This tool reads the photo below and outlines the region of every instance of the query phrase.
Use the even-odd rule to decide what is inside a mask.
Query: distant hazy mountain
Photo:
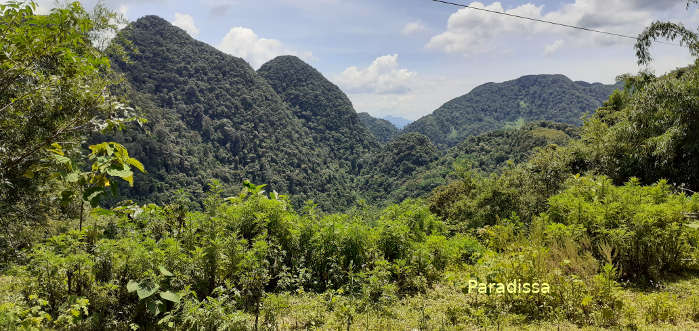
[[[532,75],[501,83],[488,83],[477,87],[467,94],[449,101],[432,113],[421,118],[405,127],[404,132],[418,132],[426,135],[440,148],[450,147],[462,142],[465,138],[505,127],[509,122],[546,120],[577,125],[582,123],[580,119],[582,114],[594,112],[615,89],[622,88],[622,84],[606,85],[597,83],[575,82],[562,75]]]
[[[371,133],[377,140],[384,143],[388,141],[400,133],[400,130],[397,128],[390,122],[384,119],[376,118],[365,112],[358,114],[359,118],[362,123]]]
[[[409,120],[401,117],[389,115],[382,118],[392,123],[395,127],[399,129],[403,129],[406,126],[412,122],[412,121]]]

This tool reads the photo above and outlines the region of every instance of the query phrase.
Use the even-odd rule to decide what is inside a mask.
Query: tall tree
[[[53,189],[48,187],[56,175],[41,169],[57,169],[72,155],[78,154],[83,137],[88,132],[118,125],[130,111],[107,91],[116,81],[110,69],[110,62],[93,43],[118,27],[119,17],[99,4],[92,12],[87,12],[78,1],[53,10],[47,15],[36,15],[36,2],[10,1],[0,6],[0,226],[5,234],[0,237],[0,251],[14,251],[21,247],[22,237],[28,234],[20,229],[25,223],[42,223],[56,203],[53,199]]]

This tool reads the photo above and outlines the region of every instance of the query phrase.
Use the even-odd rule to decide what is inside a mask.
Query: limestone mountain
[[[186,32],[155,16],[146,16],[131,24],[120,32],[114,42],[127,50],[128,62],[117,56],[112,57],[113,66],[125,76],[127,93],[136,108],[141,110],[149,121],[145,130],[131,129],[112,137],[125,144],[133,156],[145,163],[148,173],[137,178],[134,189],[122,191],[126,196],[138,200],[162,202],[173,199],[179,189],[198,198],[206,191],[209,179],[219,180],[229,191],[235,192],[244,178],[258,184],[269,184],[268,189],[294,195],[297,203],[312,198],[323,207],[339,209],[352,201],[351,182],[347,173],[353,165],[347,166],[352,154],[365,152],[373,143],[368,132],[349,135],[349,130],[360,130],[356,127],[344,128],[341,124],[360,126],[345,96],[334,94],[327,96],[327,109],[305,108],[308,100],[332,90],[317,91],[310,87],[303,91],[309,95],[294,96],[293,91],[276,84],[293,108],[280,97],[270,83],[241,59],[224,53],[211,46],[193,39]],[[317,147],[315,139],[322,135],[343,143],[344,150],[334,152],[346,158],[338,158]],[[333,114],[342,114],[337,124],[327,121],[321,116],[334,105],[345,108]],[[335,103],[330,98],[342,99]],[[306,118],[304,111],[311,112]]]
[[[321,150],[324,155],[338,162],[341,167],[353,174],[359,173],[358,164],[359,158],[366,153],[372,151],[378,147],[377,141],[361,122],[348,97],[335,85],[328,80],[318,71],[295,56],[279,56],[261,66],[258,72],[272,87],[276,92],[289,106],[293,113],[311,133],[311,137],[317,150]]]
[[[621,88],[622,84],[608,85],[597,83],[575,82],[563,75],[531,75],[500,83],[489,83],[478,86],[468,93],[449,101],[433,112],[408,125],[403,131],[408,132],[418,132],[426,135],[440,148],[455,146],[468,137],[503,128],[509,123],[520,121],[526,122],[543,120],[578,125],[582,124],[581,116],[586,113],[593,113],[611,94],[616,88]]]

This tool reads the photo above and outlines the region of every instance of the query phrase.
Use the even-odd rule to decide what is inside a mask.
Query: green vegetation
[[[117,17],[101,7],[89,14],[76,3],[42,16],[33,14],[33,4],[2,4],[1,65],[0,126],[0,220],[6,231],[0,234],[0,328],[10,330],[60,329],[65,330],[321,330],[599,329],[699,329],[699,196],[695,167],[699,158],[697,65],[658,78],[648,74],[624,77],[626,89],[615,92],[580,129],[552,122],[524,123],[519,117],[508,119],[508,128],[468,138],[442,155],[427,136],[412,132],[398,136],[377,148],[340,91],[297,58],[279,57],[256,72],[241,60],[221,54],[155,17],[146,17],[124,29],[104,54],[92,40],[110,28]],[[158,204],[119,199],[118,194],[155,194]],[[150,120],[142,130],[126,105],[138,106]],[[500,284],[485,294],[475,288],[478,283]],[[527,110],[538,102],[519,98],[515,105]],[[270,186],[256,184],[244,177],[270,180]],[[337,128],[345,120],[359,132]],[[312,147],[321,140],[331,146]],[[413,191],[424,198],[408,198]]]
[[[399,134],[400,130],[388,121],[384,119],[376,118],[367,113],[359,113],[358,115],[361,122],[378,141],[383,143],[387,142]]]
[[[443,149],[457,145],[468,137],[499,129],[517,121],[538,121],[542,120],[579,125],[582,124],[581,115],[591,113],[603,103],[615,89],[622,88],[621,84],[609,85],[574,82],[562,75],[531,75],[501,83],[488,83],[477,87],[467,94],[449,101],[432,113],[421,118],[405,127],[405,132],[417,132],[428,136],[434,144]]]
[[[408,198],[427,197],[436,188],[458,178],[457,172],[472,169],[480,173],[494,173],[502,171],[507,165],[508,161],[519,163],[526,161],[537,149],[553,144],[562,146],[578,135],[579,129],[570,125],[547,122],[536,122],[527,124],[518,129],[504,129],[470,137],[458,145],[440,153],[423,135],[409,133],[399,136],[387,144],[384,148],[373,154],[369,164],[364,170],[359,178],[359,187],[363,192],[363,197],[375,203],[390,202],[398,202]]]
[[[339,162],[339,168],[348,173],[355,175],[359,173],[358,162],[361,156],[375,149],[377,144],[375,139],[361,123],[348,97],[336,86],[323,77],[318,71],[294,56],[280,56],[266,63],[258,70],[259,74],[267,80],[281,98],[289,105],[296,116],[304,122],[304,127],[308,128],[311,133],[315,146],[333,162]]]
[[[356,171],[356,158],[375,144],[368,133],[356,134],[360,123],[343,94],[313,69],[294,58],[280,58],[262,67],[259,74],[241,59],[227,55],[212,47],[191,38],[186,32],[155,16],[148,16],[138,20],[119,32],[115,44],[127,50],[128,61],[113,56],[114,65],[126,78],[125,93],[129,94],[134,107],[141,110],[150,123],[142,130],[135,129],[109,136],[95,136],[92,140],[113,140],[123,143],[136,159],[141,160],[149,172],[136,178],[135,189],[121,192],[124,197],[140,201],[163,203],[177,199],[179,190],[198,201],[202,201],[208,180],[217,179],[231,187],[238,187],[243,179],[267,183],[275,190],[291,194],[297,207],[311,197],[325,209],[342,209],[354,201],[349,175]],[[284,75],[298,75],[294,88],[284,87],[278,80]],[[355,124],[342,130],[329,132],[345,122]],[[315,141],[324,141],[323,148],[316,148]]]

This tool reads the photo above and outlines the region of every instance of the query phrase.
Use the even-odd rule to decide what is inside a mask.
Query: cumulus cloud
[[[410,22],[405,25],[401,31],[402,34],[408,36],[417,34],[421,32],[426,31],[426,26],[420,21],[416,21],[414,22]]]
[[[199,34],[199,28],[195,25],[193,17],[191,15],[179,13],[175,13],[175,17],[172,23],[173,25],[181,28],[187,32],[193,37],[196,38]]]
[[[563,40],[557,40],[551,44],[547,45],[544,50],[544,54],[547,55],[553,54],[554,53],[560,49],[563,46],[564,42]]]
[[[339,85],[348,92],[353,93],[384,94],[404,94],[411,90],[411,86],[417,73],[399,67],[397,54],[383,56],[376,58],[367,68],[359,68],[355,66],[349,67],[340,74],[336,79]]]
[[[273,39],[261,38],[251,29],[243,27],[232,27],[217,46],[222,51],[235,56],[243,58],[255,68],[259,68],[261,65],[279,55],[295,55],[305,60],[310,60],[314,57],[311,52],[298,52],[288,48],[279,40]]]
[[[484,9],[590,28],[625,34],[635,35],[656,18],[663,17],[671,10],[684,9],[680,1],[670,0],[575,0],[575,2],[564,5],[556,11],[544,13],[544,7],[528,3],[506,10],[499,1],[488,5],[478,2],[471,2],[469,6]],[[541,34],[552,34],[573,37],[579,42],[592,43],[599,45],[612,44],[618,41],[612,37],[588,33],[584,34],[578,30],[557,27],[544,23],[538,23],[466,8],[460,8],[448,18],[446,30],[432,37],[425,47],[449,53],[459,53],[467,55],[491,51],[497,46],[498,37],[508,36],[519,37]]]

